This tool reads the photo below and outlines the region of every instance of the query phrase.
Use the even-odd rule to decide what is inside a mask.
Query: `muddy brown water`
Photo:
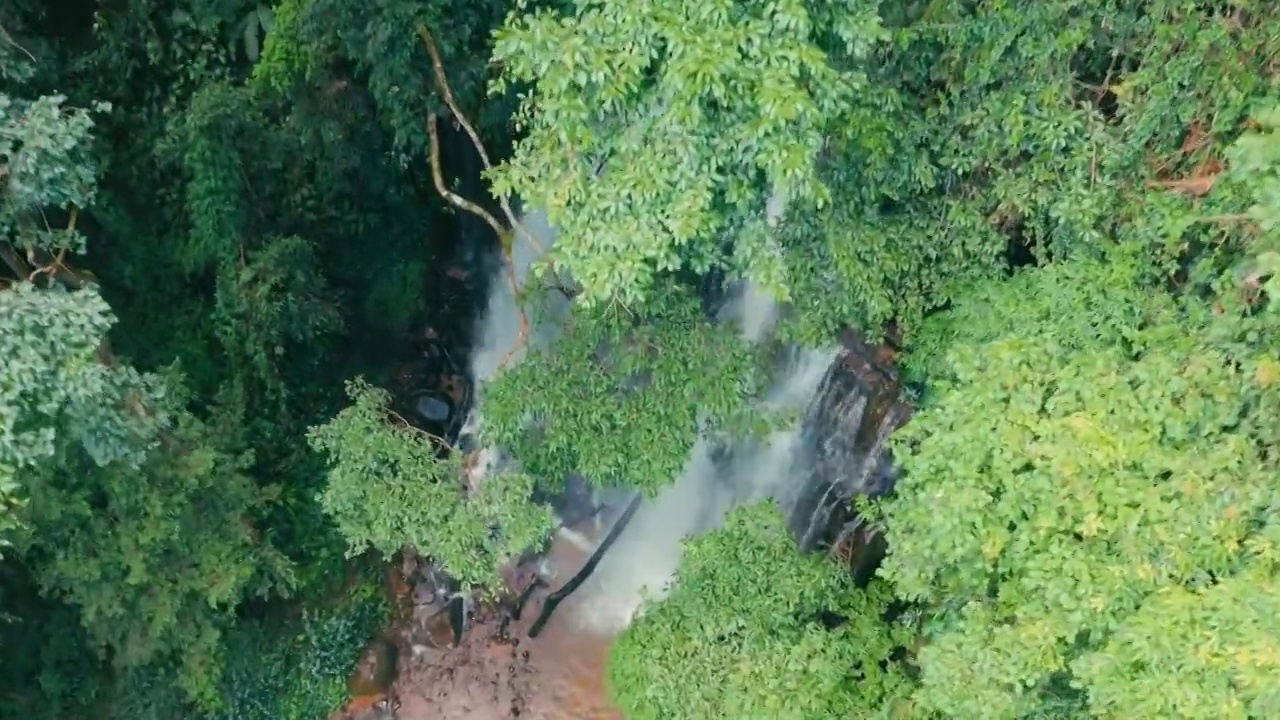
[[[534,594],[518,621],[509,621],[505,634],[501,632],[502,617],[495,612],[481,613],[459,647],[424,654],[405,663],[396,687],[401,704],[395,718],[406,720],[624,720],[622,713],[610,702],[604,673],[612,637],[584,629],[574,618],[578,608],[573,595],[560,605],[537,639],[527,635],[548,593],[566,583],[584,564],[588,553],[573,543],[558,538],[551,544],[550,560],[555,573],[550,579],[549,587]]]

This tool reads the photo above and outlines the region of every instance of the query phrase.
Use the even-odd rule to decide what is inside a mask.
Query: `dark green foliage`
[[[362,357],[337,353],[341,336],[376,337],[404,329],[421,313],[420,280],[385,291],[376,272],[414,257],[420,271],[432,267],[419,230],[434,213],[403,168],[382,162],[388,146],[371,125],[367,92],[357,85],[336,98],[328,86],[304,88],[285,96],[242,85],[272,13],[255,2],[132,1],[103,8],[93,17],[42,14],[34,5],[0,18],[5,78],[64,89],[72,99],[0,94],[3,180],[0,250],[83,251],[87,235],[89,255],[64,258],[76,275],[50,271],[53,288],[8,288],[28,270],[9,264],[0,281],[7,394],[0,405],[5,449],[0,453],[0,530],[20,545],[3,555],[16,574],[47,597],[21,623],[60,618],[59,651],[44,667],[41,685],[30,684],[39,666],[5,668],[4,685],[28,699],[72,712],[114,695],[122,682],[155,690],[185,708],[193,698],[210,707],[219,703],[228,630],[249,597],[275,602],[302,579],[312,599],[322,580],[344,567],[343,541],[314,500],[324,473],[302,438],[308,424],[329,416],[340,399],[341,380]],[[385,325],[377,312],[352,329],[346,306],[376,295],[402,314]],[[179,359],[193,393],[180,393],[170,379],[135,370],[122,358],[134,358],[140,370],[159,370]],[[296,713],[311,718],[334,706],[341,687],[334,685]],[[91,139],[88,106],[101,99],[114,102],[99,112]],[[101,278],[102,291],[77,289],[85,278]],[[47,640],[21,633],[17,636],[32,649]],[[149,711],[164,717],[178,716],[157,705]],[[25,258],[39,266],[51,258]]]
[[[309,720],[325,716],[345,701],[347,694],[346,681],[363,646],[386,622],[386,608],[374,587],[363,596],[347,600],[350,605],[331,610],[322,608],[308,612],[298,621],[285,625],[283,630],[295,632],[291,637],[268,625],[250,622],[239,628],[229,643],[228,654],[235,659],[226,673],[226,709],[211,716],[209,720]]]
[[[1215,13],[1193,2],[1124,0],[1081,3],[934,2],[904,4],[882,10],[893,37],[874,64],[872,83],[833,135],[824,176],[838,199],[827,212],[801,216],[788,241],[799,267],[795,292],[806,312],[798,315],[797,336],[808,340],[829,335],[842,321],[872,327],[892,318],[908,333],[918,326],[925,312],[940,307],[974,281],[1002,273],[1006,248],[1042,259],[1092,252],[1114,240],[1147,245],[1153,271],[1167,273],[1183,249],[1222,241],[1231,229],[1197,222],[1189,201],[1173,193],[1147,191],[1144,181],[1190,175],[1235,136],[1263,93],[1274,42],[1275,20],[1265,13]],[[1228,195],[1214,195],[1199,212],[1206,215],[1237,211]]]
[[[29,580],[47,598],[60,600],[75,608],[87,638],[87,647],[122,673],[169,662],[180,668],[178,679],[190,698],[211,703],[221,651],[220,635],[243,600],[291,585],[290,564],[251,527],[252,516],[275,492],[257,485],[247,473],[251,456],[244,451],[236,407],[214,407],[207,422],[191,414],[180,376],[142,374],[113,357],[105,338],[115,319],[93,286],[63,263],[61,251],[81,248],[49,239],[54,231],[37,229],[53,210],[69,213],[68,231],[94,192],[84,185],[97,175],[83,153],[88,125],[81,113],[63,113],[57,98],[23,104],[2,96],[2,107],[22,109],[3,118],[7,185],[1,198],[7,222],[0,243],[11,278],[0,293],[5,392],[0,410],[5,435],[0,450],[0,489],[6,507],[0,525],[24,529],[11,559],[13,575]],[[66,698],[55,680],[47,688],[55,700]]]
[[[226,660],[220,674],[220,708],[202,716],[200,720],[318,720],[343,704],[347,691],[346,682],[366,641],[387,622],[387,608],[374,584],[365,583],[298,616],[283,616],[278,612],[266,617],[243,620],[226,638]],[[133,674],[121,688],[115,716],[135,720],[171,720],[185,712],[182,694],[174,692],[172,675]]]
[[[90,643],[80,619],[77,609],[62,602],[41,597],[30,573],[10,562],[0,566],[0,579],[3,583],[2,601],[5,614],[0,619],[0,685],[6,690],[6,702],[0,704],[0,717],[4,720],[57,720],[70,717],[97,716],[110,700],[112,689],[110,679],[97,655],[86,650]]]
[[[325,284],[313,247],[301,238],[294,236],[274,240],[248,262],[227,273],[220,274],[215,313],[219,338],[228,355],[245,366],[238,374],[261,381],[269,396],[282,397],[287,391],[277,365],[283,357],[312,353],[321,354],[329,349],[327,339],[342,328],[342,317]]]
[[[258,534],[249,523],[253,510],[270,498],[245,473],[248,458],[234,454],[236,440],[216,425],[236,422],[234,418],[215,418],[213,426],[172,409],[175,421],[140,468],[116,463],[100,467],[72,452],[51,470],[28,474],[25,485],[31,499],[26,509],[36,536],[28,558],[45,593],[77,606],[94,645],[111,651],[112,662],[125,669],[180,656],[184,682],[194,694],[211,690],[199,684],[215,679],[222,631],[240,602],[248,596],[264,596],[278,586],[289,587],[291,571],[288,562],[272,548],[258,544]]]
[[[434,93],[432,70],[425,46],[418,40],[417,29],[427,26],[439,43],[455,96],[469,116],[477,120],[487,136],[502,140],[507,122],[503,98],[485,98],[490,32],[504,17],[509,4],[496,0],[452,4],[406,0],[362,4],[345,0],[284,0],[276,10],[274,31],[267,38],[263,59],[254,69],[254,81],[281,92],[292,92],[300,84],[340,91],[354,78],[359,78],[373,102],[377,121],[389,136],[399,161],[420,161],[427,142],[425,119],[428,113],[442,109],[441,99]]]

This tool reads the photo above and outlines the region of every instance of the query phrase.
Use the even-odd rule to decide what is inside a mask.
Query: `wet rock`
[[[415,606],[429,605],[434,604],[437,598],[436,590],[433,584],[425,581],[420,581],[413,586],[412,599]]]
[[[844,525],[852,520],[850,502],[855,495],[877,497],[892,491],[896,476],[887,442],[890,434],[909,419],[912,408],[902,398],[899,376],[892,364],[897,352],[890,346],[871,344],[859,333],[848,329],[842,336],[844,349],[829,369],[808,409],[802,426],[803,458],[810,468],[789,519],[789,526],[800,547],[805,551],[835,544]]]
[[[529,638],[529,630],[548,594],[560,584],[543,580],[535,563],[512,563],[502,573],[508,591],[503,602],[477,602],[470,628],[457,645],[414,655],[403,666],[393,694],[403,702],[396,718],[405,720],[623,720],[610,703],[604,684],[604,668],[610,638],[580,631],[566,617],[557,622],[555,617],[539,637]],[[554,541],[549,555],[571,575],[586,560],[586,554],[565,540]],[[432,617],[423,606],[412,624],[421,627]],[[516,604],[527,604],[523,612],[515,612]],[[437,635],[446,631],[437,625]]]
[[[418,416],[426,422],[431,423],[446,423],[452,415],[452,409],[450,405],[439,398],[429,394],[419,394],[414,401],[414,408]]]
[[[398,720],[397,711],[400,706],[399,702],[387,697],[377,696],[362,696],[356,698],[339,712],[331,716],[331,720]]]

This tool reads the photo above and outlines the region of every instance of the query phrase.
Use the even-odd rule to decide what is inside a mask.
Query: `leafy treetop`
[[[873,709],[896,707],[910,687],[900,665],[890,659],[897,647],[910,641],[910,627],[882,623],[891,596],[887,585],[877,583],[862,591],[853,586],[850,574],[830,557],[797,555],[781,512],[770,501],[732,510],[720,529],[689,541],[669,598],[647,606],[612,648],[609,669],[612,691],[629,719],[642,720],[677,717],[699,720],[727,717],[804,720],[873,715]]]
[[[407,544],[428,555],[463,586],[492,585],[502,564],[528,549],[540,547],[554,528],[551,510],[529,503],[534,477],[521,473],[506,473],[486,478],[473,489],[464,482],[463,457],[440,441],[409,425],[390,410],[390,395],[358,379],[347,386],[352,403],[327,424],[313,428],[308,437],[315,450],[326,453],[330,463],[327,485],[320,499],[321,507],[334,518],[354,554],[370,548],[389,557]]]
[[[182,667],[179,682],[193,700],[214,704],[223,630],[244,598],[288,587],[292,580],[289,562],[261,538],[249,522],[275,490],[258,486],[245,472],[253,457],[243,452],[233,409],[216,408],[207,424],[189,411],[180,376],[140,372],[113,354],[106,340],[115,318],[90,275],[73,269],[70,258],[86,249],[75,222],[95,198],[97,175],[89,150],[93,125],[87,111],[66,109],[63,96],[44,96],[30,102],[0,93],[0,255],[10,276],[0,289],[0,530],[23,529],[14,552],[43,594],[74,607],[92,648],[123,672],[162,662]],[[65,228],[51,228],[50,218],[68,218]]]
[[[873,4],[856,1],[704,2],[657,1],[635,4],[581,0],[563,12],[541,8],[513,16],[499,34],[494,53],[504,70],[499,89],[510,83],[533,83],[515,120],[524,133],[512,158],[492,175],[494,193],[517,195],[546,210],[561,235],[552,254],[583,286],[582,302],[616,299],[634,305],[654,290],[660,275],[684,268],[700,274],[721,267],[756,277],[774,293],[786,298],[785,269],[763,233],[767,199],[774,195],[798,206],[823,206],[831,194],[815,173],[815,164],[830,127],[866,82],[864,74],[846,62],[866,56],[883,35]],[[752,230],[737,237],[732,258],[721,251],[725,233]],[[836,46],[839,62],[827,54]]]
[[[1277,317],[1272,309],[1254,315],[1238,305],[1216,316],[1195,299],[1185,304],[1138,281],[1141,253],[1111,253],[1096,261],[1074,261],[1018,274],[1013,280],[979,290],[936,321],[942,342],[923,362],[934,398],[900,435],[900,495],[883,506],[892,551],[883,571],[901,597],[926,603],[937,611],[926,648],[920,652],[922,706],[955,718],[1021,717],[1076,705],[1098,715],[1265,718],[1277,702],[1264,679],[1276,670],[1268,649],[1279,631],[1257,604],[1228,605],[1240,582],[1260,583],[1257,593],[1273,585],[1280,540],[1275,490],[1280,468],[1269,449],[1280,439],[1270,418],[1280,409]],[[1152,619],[1161,607],[1163,627],[1153,636]],[[1179,687],[1186,692],[1150,693],[1152,687]],[[1246,626],[1261,634],[1236,634]]]

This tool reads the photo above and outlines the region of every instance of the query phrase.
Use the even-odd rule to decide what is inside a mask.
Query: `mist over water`
[[[598,634],[613,635],[623,630],[639,610],[646,595],[662,598],[680,563],[685,539],[719,527],[728,511],[739,504],[775,497],[787,509],[793,504],[803,477],[796,474],[801,463],[799,427],[792,427],[753,442],[729,442],[699,437],[681,474],[655,498],[645,500],[636,515],[565,610],[569,620]],[[520,315],[505,266],[494,271],[487,310],[471,361],[477,384],[477,402],[463,432],[475,437],[482,422],[483,385],[494,377],[509,354],[511,365],[524,356],[524,348],[511,352],[518,342]],[[793,353],[778,374],[778,381],[763,400],[772,410],[802,410],[812,399],[837,351],[833,349]],[[738,323],[744,340],[755,343],[768,337],[779,311],[771,296],[749,280],[740,286],[731,302],[720,312],[721,320]],[[516,233],[511,254],[517,283],[522,287],[534,262],[556,239],[544,213],[530,212],[521,219],[537,246]],[[533,344],[553,343],[569,301],[552,290],[541,316],[528,315]],[[627,488],[598,491],[598,498],[611,506],[602,516],[601,528],[586,540],[593,543],[600,540],[632,494]],[[485,448],[474,472],[483,475],[497,459],[496,449]],[[785,204],[770,198],[769,225],[775,224]],[[567,531],[555,541],[569,542]]]
[[[685,539],[716,529],[733,506],[774,497],[786,508],[793,504],[800,479],[794,474],[800,462],[800,429],[796,427],[775,432],[754,444],[743,443],[718,448],[711,439],[699,438],[681,476],[653,499],[646,501],[578,594],[576,621],[599,633],[614,634],[624,629],[635,616],[645,597],[663,598],[679,565]],[[799,409],[808,404],[836,353],[832,351],[805,352],[793,360],[766,401],[777,409]]]

